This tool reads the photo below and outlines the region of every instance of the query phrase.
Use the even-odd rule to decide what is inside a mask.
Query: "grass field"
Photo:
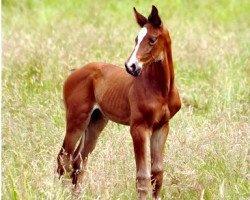
[[[65,134],[65,115],[62,100],[62,85],[70,69],[79,67],[91,61],[102,61],[122,66],[134,47],[134,38],[139,30],[133,16],[132,7],[136,6],[137,10],[148,16],[152,4],[156,5],[171,34],[176,80],[184,104],[182,109],[171,122],[171,128],[165,150],[164,169],[163,199],[249,199],[250,161],[249,141],[250,75],[250,4],[248,0],[203,0],[134,1],[117,1],[44,0],[2,0],[2,170],[2,199],[135,199],[135,164],[132,143],[128,128],[114,123],[110,122],[99,139],[96,149],[90,157],[81,195],[75,197],[71,191],[70,181],[66,178],[59,182],[56,175],[56,158]]]

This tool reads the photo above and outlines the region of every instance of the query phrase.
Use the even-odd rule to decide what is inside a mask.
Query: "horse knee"
[[[151,168],[151,174],[154,175],[162,174],[163,170],[163,163],[158,161],[159,162],[156,162],[152,163]]]

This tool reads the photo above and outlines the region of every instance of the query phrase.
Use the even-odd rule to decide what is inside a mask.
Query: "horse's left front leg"
[[[149,155],[149,151],[147,147],[149,146],[150,138],[150,130],[144,126],[140,126],[136,125],[138,126],[132,126],[131,129],[131,134],[133,141],[135,155],[136,163],[136,180],[137,198],[145,200],[148,192],[148,188],[150,184],[150,168],[148,159]]]
[[[169,124],[167,123],[159,129],[153,132],[153,133],[150,140],[151,160],[151,183],[153,186],[153,194],[152,194],[154,199],[161,199],[161,196],[160,191],[162,186],[163,178],[163,159],[164,147],[167,137],[169,130]]]

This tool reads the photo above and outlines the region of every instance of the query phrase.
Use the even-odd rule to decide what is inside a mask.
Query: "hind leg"
[[[70,171],[71,167],[71,163],[76,144],[84,132],[89,123],[90,119],[91,107],[92,106],[84,104],[86,105],[77,108],[73,107],[69,107],[66,111],[66,120],[67,122],[66,133],[62,147],[58,155],[57,162],[58,160],[58,167],[57,171],[60,178],[65,172],[66,171]]]
[[[82,177],[84,172],[84,169],[87,163],[87,159],[89,154],[93,151],[96,145],[97,141],[98,138],[101,132],[105,127],[108,121],[102,114],[99,110],[96,110],[92,113],[90,121],[85,133],[85,137],[82,137],[82,139],[78,146],[78,147],[74,154],[73,170],[72,177],[72,183],[77,187],[81,182]]]

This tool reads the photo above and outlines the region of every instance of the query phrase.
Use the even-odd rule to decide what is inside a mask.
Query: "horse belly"
[[[104,110],[106,111],[103,111],[104,116],[108,118],[110,120],[117,123],[125,125],[129,125],[129,121],[130,121],[128,116],[122,116],[116,113],[111,112]]]
[[[122,124],[127,125],[129,125],[130,119],[130,108],[128,98],[127,89],[123,86],[118,83],[114,83],[114,82],[110,83],[109,81],[105,81],[102,83],[98,85],[100,86],[96,88],[95,94],[96,102],[100,108],[101,111],[104,115],[106,117],[112,121]]]
[[[130,118],[130,114],[129,109],[125,103],[125,102],[118,101],[112,102],[112,100],[107,101],[105,100],[101,101],[97,101],[97,103],[99,106],[101,111],[104,115],[106,117],[112,121],[114,121],[114,122],[126,125],[129,125]]]

